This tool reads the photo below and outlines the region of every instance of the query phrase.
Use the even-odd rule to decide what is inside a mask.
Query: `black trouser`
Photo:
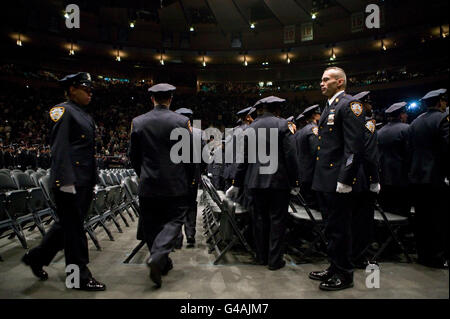
[[[184,222],[186,213],[189,209],[189,205],[187,196],[179,197],[145,197],[139,196],[140,208],[145,239],[151,255],[152,262],[156,263],[161,269],[165,269],[168,259],[169,254],[175,246],[175,242],[181,231],[181,228]]]
[[[76,187],[76,194],[66,193],[59,190],[54,190],[55,200],[57,209],[56,211],[59,221],[54,223],[43,239],[40,245],[30,250],[30,259],[35,263],[39,265],[49,265],[51,261],[60,250],[64,249],[66,265],[74,264],[79,266],[80,272],[80,282],[86,281],[92,276],[87,266],[89,262],[88,246],[84,224],[85,218],[93,197],[93,189],[90,187]]]
[[[415,233],[418,257],[420,261],[429,262],[439,262],[449,258],[448,231],[449,223],[448,196],[448,187],[444,184],[440,185],[424,184],[419,185],[413,185],[413,204],[415,208]]]
[[[355,194],[355,210],[352,216],[352,260],[357,262],[364,258],[364,251],[372,242],[374,238],[374,215],[375,193],[368,191]]]
[[[330,263],[329,271],[333,273],[337,273],[342,275],[349,279],[353,279],[353,265],[351,261],[352,253],[352,236],[351,232],[352,218],[352,213],[354,210],[354,193],[343,194],[337,193],[317,192],[319,204],[322,212],[325,225],[325,233],[328,243],[327,252]]]
[[[288,214],[289,194],[289,190],[259,189],[252,189],[253,205],[253,224],[255,228],[254,232],[256,249],[256,256],[259,262],[267,262],[269,266],[277,266],[282,262],[284,251],[284,247],[286,228],[286,221]]]
[[[404,187],[389,185],[381,185],[380,193],[378,197],[378,201],[382,209],[387,212],[392,213],[406,217],[411,217],[411,195],[409,187]]]
[[[189,208],[186,214],[184,225],[184,232],[187,238],[195,238],[196,230],[197,209],[198,201],[197,203],[198,188],[198,184],[191,185],[191,187],[188,199]],[[177,241],[178,245],[182,245],[183,239],[183,235],[181,229]]]
[[[309,208],[314,209],[318,209],[317,197],[316,193],[312,188],[312,182],[302,182],[300,186],[300,188],[301,194],[306,203]]]

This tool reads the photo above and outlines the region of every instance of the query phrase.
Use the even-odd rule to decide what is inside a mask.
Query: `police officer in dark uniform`
[[[131,163],[139,178],[138,192],[144,237],[151,255],[147,263],[150,269],[150,278],[159,289],[162,283],[161,275],[167,274],[173,265],[169,255],[175,245],[190,206],[189,197],[194,177],[194,169],[191,154],[179,153],[181,159],[171,158],[176,155],[171,152],[173,146],[190,142],[189,150],[192,150],[192,131],[189,119],[170,110],[173,94],[176,88],[170,84],[162,83],[153,86],[148,90],[151,91],[154,108],[150,111],[133,119],[132,123],[129,155]],[[176,129],[182,136],[182,141],[171,140],[170,135]]]
[[[306,120],[303,114],[301,114],[294,120],[296,120],[296,124],[297,130],[299,130],[303,128],[307,123],[306,124]]]
[[[189,199],[190,207],[186,215],[184,226],[184,230],[188,247],[193,247],[195,244],[196,225],[197,215],[197,210],[198,204],[197,200],[198,190],[199,183],[201,182],[201,171],[202,169],[201,152],[204,146],[204,142],[202,139],[202,133],[201,129],[192,126],[192,130],[194,142],[194,157],[196,157],[194,161],[195,167],[195,173],[193,181],[190,186],[190,190]],[[192,121],[193,111],[187,108],[178,108],[175,112],[179,114],[184,115]],[[178,240],[178,247],[182,246],[183,236],[181,231]],[[195,143],[200,143],[200,150],[196,147]]]
[[[356,176],[364,155],[364,133],[365,117],[362,103],[344,92],[346,85],[346,76],[344,71],[336,66],[326,69],[322,77],[321,86],[322,94],[328,97],[328,102],[319,121],[319,142],[313,181],[312,189],[318,192],[318,199],[326,225],[325,232],[328,242],[327,251],[331,266],[326,270],[310,272],[309,278],[323,282],[318,287],[323,290],[338,290],[353,287],[353,266],[351,260],[352,241],[351,234],[351,220],[354,209],[354,194],[351,187],[357,182]]]
[[[90,291],[98,291],[105,290],[106,286],[94,279],[87,266],[89,262],[87,238],[84,228],[84,220],[93,197],[93,189],[96,183],[97,175],[94,154],[95,124],[91,116],[86,113],[84,108],[91,102],[91,77],[89,73],[81,72],[64,77],[60,82],[64,86],[68,101],[57,105],[50,110],[49,115],[54,124],[51,133],[51,163],[50,180],[54,193],[59,221],[55,222],[44,238],[39,246],[29,251],[23,258],[23,262],[31,267],[34,274],[42,280],[46,280],[49,276],[41,267],[49,264],[59,250],[64,249],[66,265],[73,264],[79,266],[80,276],[80,289]]]
[[[380,179],[381,189],[379,197],[379,202],[383,210],[406,217],[410,216],[411,205],[409,189],[408,173],[409,169],[409,152],[408,148],[409,138],[409,124],[407,124],[407,116],[405,107],[407,103],[403,102],[399,102],[392,105],[385,111],[388,121],[389,122],[378,131],[378,140],[380,156]]]
[[[365,148],[363,161],[359,168],[357,176],[357,183],[354,184],[354,192],[360,192],[356,197],[355,210],[352,216],[352,259],[355,267],[361,269],[366,269],[369,262],[365,257],[366,250],[372,242],[374,238],[374,213],[376,194],[380,192],[379,165],[379,154],[377,142],[376,122],[372,116],[372,103],[370,95],[370,91],[365,91],[355,95],[353,97],[363,103],[365,114],[365,128],[364,132],[365,140]]]
[[[449,127],[448,122],[443,119],[447,116],[444,112],[447,105],[446,95],[447,89],[440,89],[427,93],[421,100],[422,104],[428,109],[411,123],[410,128],[411,166],[409,172],[409,177],[413,191],[413,204],[415,208],[416,242],[417,246],[418,262],[427,266],[441,268],[448,264],[448,196],[445,178],[448,171],[447,167],[448,163],[444,162],[448,155],[448,133]]]
[[[317,209],[317,201],[315,192],[311,189],[314,173],[314,169],[317,155],[318,139],[318,129],[317,122],[320,118],[320,112],[319,105],[314,105],[305,109],[302,114],[306,120],[307,124],[294,135],[296,142],[297,154],[299,166],[300,190],[307,204],[310,208]]]
[[[238,165],[233,185],[227,192],[227,197],[233,198],[243,185],[247,170],[249,175],[248,182],[248,187],[252,193],[256,248],[257,262],[262,265],[268,265],[269,270],[276,270],[286,266],[283,259],[284,249],[284,241],[286,229],[286,221],[288,214],[288,205],[290,192],[297,194],[299,190],[299,185],[295,141],[293,137],[294,131],[287,121],[279,117],[281,109],[281,105],[285,100],[272,96],[259,100],[254,106],[263,109],[263,114],[251,124],[248,130],[252,130],[257,145],[250,145],[252,137],[248,137],[245,149],[243,162]],[[265,147],[266,154],[270,153],[271,163],[264,163],[258,152],[259,147]],[[249,154],[249,147],[256,147],[255,160],[250,159],[253,154]],[[278,142],[278,149],[273,149],[270,133]],[[265,141],[265,145],[259,145],[261,141]],[[276,136],[272,135],[275,128]]]

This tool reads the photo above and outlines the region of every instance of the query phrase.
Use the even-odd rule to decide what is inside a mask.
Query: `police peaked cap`
[[[162,83],[154,85],[148,89],[148,91],[154,94],[155,93],[165,93],[172,92],[176,90],[176,87],[172,85],[165,83]]]
[[[302,113],[302,115],[305,117],[309,116],[311,114],[316,113],[320,113],[320,109],[318,104],[307,107]]]
[[[274,96],[271,96],[261,99],[255,103],[254,107],[257,108],[261,107],[265,104],[282,103],[286,101],[287,100]]]
[[[174,112],[184,115],[192,115],[193,113],[194,112],[190,109],[186,108],[180,108],[178,109]]]
[[[364,103],[369,103],[371,102],[370,95],[370,91],[363,91],[353,96],[354,98],[359,100],[360,101]]]
[[[439,90],[434,90],[429,92],[423,97],[419,100],[425,100],[433,98],[439,97],[446,94],[447,90],[448,89],[437,89]]]
[[[399,113],[403,111],[405,111],[405,106],[408,104],[405,102],[399,102],[390,106],[385,112],[386,114],[390,114],[390,115],[395,113]]]
[[[58,81],[63,87],[75,86],[79,86],[79,85],[91,88],[92,87],[92,83],[91,76],[89,73],[85,72],[79,72],[77,73],[68,75]]]

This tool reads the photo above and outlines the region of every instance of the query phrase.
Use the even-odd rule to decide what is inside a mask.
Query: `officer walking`
[[[77,265],[80,272],[80,286],[74,288],[90,291],[98,291],[105,290],[106,286],[94,279],[87,266],[89,262],[87,239],[83,224],[93,197],[93,189],[96,183],[97,175],[95,160],[95,124],[91,116],[86,113],[85,108],[90,103],[92,94],[91,89],[92,85],[90,73],[81,72],[76,74],[68,75],[60,81],[65,90],[68,101],[55,106],[49,111],[50,118],[54,123],[51,133],[51,164],[50,179],[55,198],[59,221],[55,222],[42,241],[39,246],[30,250],[22,259],[25,264],[30,266],[35,276],[43,280],[48,279],[48,274],[41,267],[48,266],[58,251],[64,249],[66,265]]]
[[[197,209],[198,201],[197,203],[198,187],[201,180],[201,150],[203,149],[204,143],[202,139],[202,133],[201,129],[192,126],[192,130],[194,142],[194,158],[198,159],[194,161],[195,167],[195,173],[194,178],[190,186],[189,201],[189,209],[186,215],[184,226],[184,230],[186,237],[188,247],[194,247],[195,243],[196,226],[197,214]],[[175,112],[179,114],[183,115],[192,120],[193,112],[191,109],[185,108],[178,108]],[[183,241],[183,236],[181,231],[178,240],[179,241],[178,246],[181,246]],[[200,152],[198,155],[197,148],[195,147],[195,143],[200,143]]]
[[[416,242],[417,246],[418,262],[426,266],[439,268],[448,267],[448,212],[447,189],[445,180],[448,170],[445,160],[448,156],[448,136],[449,124],[444,112],[447,106],[446,89],[439,89],[426,94],[421,100],[427,110],[412,122],[410,126],[411,164],[409,172],[409,177],[413,190],[413,204],[415,208]]]
[[[255,108],[261,108],[264,112],[250,126],[247,130],[252,130],[255,145],[249,145],[253,142],[250,136],[247,140],[247,147],[245,147],[243,163],[238,164],[233,185],[227,192],[226,196],[232,198],[237,194],[244,183],[245,176],[248,170],[248,187],[252,193],[257,264],[268,265],[269,270],[276,270],[286,266],[283,258],[284,243],[290,191],[297,195],[299,188],[298,171],[295,144],[293,137],[294,132],[286,120],[279,117],[281,110],[281,105],[285,100],[272,96],[260,100],[255,104]],[[264,147],[273,162],[268,164],[260,155],[258,149]],[[278,147],[274,149],[274,143],[271,138],[276,138]],[[251,155],[248,150],[252,148],[257,151]],[[275,170],[271,172],[270,167],[275,163]]]
[[[165,275],[173,266],[169,254],[174,247],[187,213],[190,208],[189,197],[192,193],[191,189],[194,177],[194,167],[189,153],[188,160],[177,161],[171,151],[175,144],[183,143],[184,139],[179,142],[170,138],[172,133],[176,128],[178,132],[188,134],[190,146],[188,150],[192,150],[192,129],[188,118],[169,109],[171,104],[175,87],[169,84],[162,83],[152,86],[149,90],[154,107],[151,111],[137,117],[132,120],[130,147],[130,161],[140,180],[138,191],[144,237],[151,254],[148,264],[150,271],[150,278],[159,289],[162,283],[161,275]],[[187,154],[180,154],[183,158]]]
[[[354,201],[354,195],[351,188],[357,181],[356,176],[364,155],[364,133],[365,117],[362,103],[345,93],[346,81],[345,71],[337,67],[330,67],[324,71],[321,82],[321,91],[328,99],[328,103],[319,120],[319,143],[312,189],[318,192],[318,199],[326,225],[325,232],[328,242],[327,252],[330,262],[329,269],[311,272],[309,278],[323,282],[318,287],[323,290],[338,290],[353,287],[353,266],[351,260],[352,239],[351,234],[351,223]]]
[[[380,192],[379,165],[379,154],[377,142],[376,122],[372,116],[372,103],[370,95],[370,91],[365,91],[355,95],[354,98],[362,102],[365,113],[365,128],[364,132],[365,142],[365,147],[363,161],[359,168],[357,176],[357,183],[354,184],[353,191],[360,193],[356,197],[355,210],[352,216],[352,260],[355,267],[361,269],[365,269],[369,262],[365,257],[365,252],[374,239],[374,213],[376,194]]]
[[[408,147],[409,133],[409,124],[407,124],[407,116],[405,107],[407,103],[403,102],[399,102],[390,106],[385,112],[387,117],[388,123],[378,131],[378,140],[380,156],[380,179],[381,189],[379,198],[379,202],[383,210],[409,218],[411,207],[410,194],[408,189],[409,153]]]
[[[307,124],[294,135],[296,142],[297,154],[299,166],[300,190],[308,206],[313,209],[318,209],[316,195],[312,188],[312,184],[314,173],[314,169],[316,161],[318,144],[318,128],[317,123],[320,118],[320,112],[319,105],[314,105],[305,109],[302,114],[306,121]]]

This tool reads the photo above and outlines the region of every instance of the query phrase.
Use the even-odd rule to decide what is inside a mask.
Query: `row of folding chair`
[[[378,249],[372,249],[372,243],[368,244],[366,248],[360,253],[360,256],[355,256],[357,260],[365,254],[369,256],[369,261],[374,262],[384,253],[389,246],[393,244],[397,245],[408,262],[412,262],[403,240],[399,234],[399,230],[409,225],[409,218],[384,211],[376,202],[375,204],[374,224],[375,230],[379,230],[383,229],[387,231],[387,236],[381,237],[375,236],[379,238]],[[310,229],[313,235],[308,242],[308,247],[305,251],[300,253],[301,257],[309,257],[313,253],[326,253],[327,241],[324,231],[326,225],[322,215],[319,211],[309,208],[301,194],[299,194],[290,200],[289,207],[289,212],[290,218],[296,225]],[[296,247],[292,247],[296,252],[300,251]]]
[[[248,214],[247,210],[237,203],[226,198],[224,192],[217,191],[207,176],[203,175],[202,178],[203,192],[201,198],[201,202],[205,207],[203,211],[203,219],[204,235],[207,237],[206,242],[209,246],[209,253],[216,252],[217,256],[214,262],[215,266],[225,255],[225,254],[238,244],[240,244],[254,257],[254,253],[243,235],[247,226],[241,227],[240,228],[235,217],[240,214]]]
[[[48,204],[42,189],[28,174],[20,171],[11,171],[11,176],[5,172],[3,170],[0,174],[0,192],[2,195],[0,202],[2,212],[0,222],[0,237],[8,236],[12,238],[16,236],[19,240],[24,248],[28,247],[24,230],[32,231],[37,227],[41,234],[45,236],[45,229],[44,225],[48,225],[52,221],[57,219],[55,212]]]
[[[121,234],[123,231],[118,221],[118,217],[122,220],[126,227],[130,226],[125,214],[134,222],[134,218],[139,216],[138,206],[139,207],[137,192],[137,180],[127,175],[123,178],[119,178],[116,173],[109,172],[108,170],[104,170],[99,175],[100,184],[97,185],[94,191],[94,196],[85,224],[85,229],[99,251],[101,247],[94,232],[97,227],[103,228],[111,241],[115,240],[106,223],[110,220]]]

